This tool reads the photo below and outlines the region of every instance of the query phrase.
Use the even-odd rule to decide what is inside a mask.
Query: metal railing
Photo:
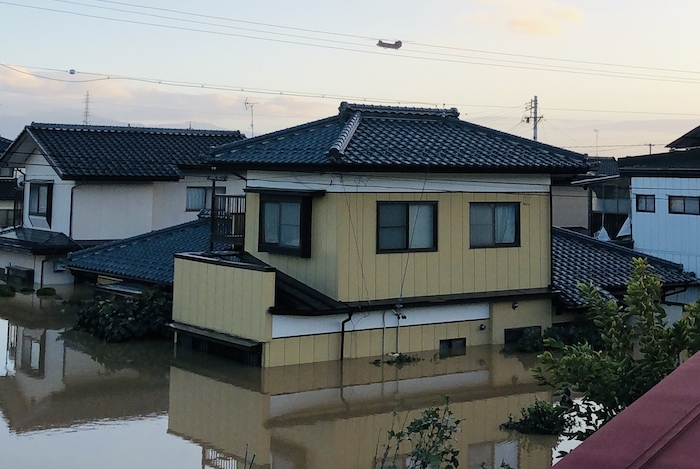
[[[242,249],[245,231],[245,196],[229,195],[214,195],[214,209],[211,214],[212,218],[212,242],[216,243],[231,244]]]

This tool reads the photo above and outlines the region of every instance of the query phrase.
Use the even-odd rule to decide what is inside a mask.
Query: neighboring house
[[[653,272],[661,276],[663,301],[670,323],[680,318],[682,313],[682,305],[696,300],[700,295],[700,283],[693,273],[684,272],[682,265],[608,242],[600,241],[586,235],[559,228],[552,228],[552,256],[553,286],[557,294],[554,307],[556,316],[585,311],[585,305],[578,285],[592,283],[607,297],[621,300],[626,292],[627,284],[631,277],[633,258],[644,257],[653,268]]]
[[[624,158],[618,160],[621,175],[631,180],[631,197],[634,208],[632,215],[633,236],[635,249],[651,255],[666,259],[683,265],[685,269],[696,274],[700,273],[700,239],[697,235],[700,230],[700,148],[692,148],[687,150]]]
[[[15,218],[17,181],[14,177],[14,171],[10,168],[4,168],[0,167],[0,229],[10,226],[14,226]],[[0,137],[0,157],[13,141]]]
[[[164,286],[171,289],[173,283],[174,257],[175,253],[209,250],[211,239],[211,218],[200,218],[194,221],[116,241],[110,242],[69,254],[67,266],[76,279],[87,281],[115,291],[132,292],[138,291],[144,286]],[[225,245],[218,244],[213,247],[218,250],[225,249]]]
[[[34,232],[61,233],[83,247],[136,235],[194,220],[202,209],[210,209],[212,192],[232,194],[240,193],[244,182],[233,176],[213,186],[214,173],[201,156],[208,148],[244,138],[238,131],[223,131],[47,124],[34,123],[25,128],[0,159],[0,167],[11,167],[23,173],[24,194],[22,228]],[[0,266],[17,265],[34,271],[34,282],[39,284],[42,277],[47,284],[71,283],[73,278],[62,266],[67,252],[58,252],[51,256],[38,257],[14,250],[3,241],[3,237],[13,237],[12,233],[0,233]]]
[[[700,408],[697,390],[700,385],[700,353],[690,358],[677,369],[588,438],[556,464],[556,469],[621,468],[633,468],[646,469],[657,468],[696,469],[700,458]]]
[[[264,366],[269,366],[381,355],[387,352],[460,349],[464,346],[515,341],[525,327],[551,325],[551,220],[550,191],[552,176],[582,173],[588,169],[585,156],[458,120],[458,111],[342,104],[339,115],[214,149],[212,163],[222,170],[247,173],[245,251],[239,255],[185,254],[176,255],[173,317],[179,340],[221,341],[242,346]]]

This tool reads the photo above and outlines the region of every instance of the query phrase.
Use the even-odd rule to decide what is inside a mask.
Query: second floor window
[[[37,216],[44,217],[48,220],[50,220],[51,216],[52,194],[53,184],[49,183],[38,183],[30,182],[29,195],[29,216]]]
[[[207,210],[211,209],[212,187],[187,187],[186,198],[186,211],[199,211],[204,209]],[[218,195],[226,195],[226,187],[216,187],[215,194]]]
[[[436,243],[437,219],[436,215],[437,204],[433,202],[379,202],[377,208],[377,252],[435,251],[437,247]]]
[[[700,197],[676,196],[668,196],[669,206],[669,213],[676,214],[687,214],[700,215]]]
[[[285,197],[261,195],[260,217],[259,250],[263,252],[270,252],[310,258],[311,218],[311,197],[301,197],[291,196]]]
[[[470,203],[470,248],[502,247],[512,247],[520,245],[520,208],[519,203]]]
[[[636,194],[636,208],[637,212],[655,212],[655,195],[648,195]]]

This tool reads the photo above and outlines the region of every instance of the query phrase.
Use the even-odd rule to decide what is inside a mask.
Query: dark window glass
[[[669,202],[669,213],[678,214],[687,214],[700,215],[700,197],[673,196],[669,196],[668,200]]]
[[[261,195],[259,250],[263,252],[271,252],[309,257],[310,253],[311,221],[311,198],[290,196],[285,198]]]
[[[647,195],[637,194],[636,197],[636,202],[637,212],[655,212],[655,195]]]
[[[518,246],[520,242],[519,209],[519,203],[470,203],[470,247],[474,248],[485,247],[499,247]]]
[[[431,251],[436,249],[436,210],[437,204],[433,202],[406,202],[379,202],[377,207],[377,252]]]
[[[186,211],[198,211],[203,209],[207,210],[211,209],[212,187],[187,187],[186,194]],[[216,187],[215,194],[218,195],[226,195],[226,187]]]

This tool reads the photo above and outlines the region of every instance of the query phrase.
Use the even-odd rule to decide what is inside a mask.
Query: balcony
[[[212,230],[211,239],[212,243],[231,244],[236,249],[243,249],[245,229],[245,196],[231,195],[214,195],[214,209],[211,214],[212,218]]]

